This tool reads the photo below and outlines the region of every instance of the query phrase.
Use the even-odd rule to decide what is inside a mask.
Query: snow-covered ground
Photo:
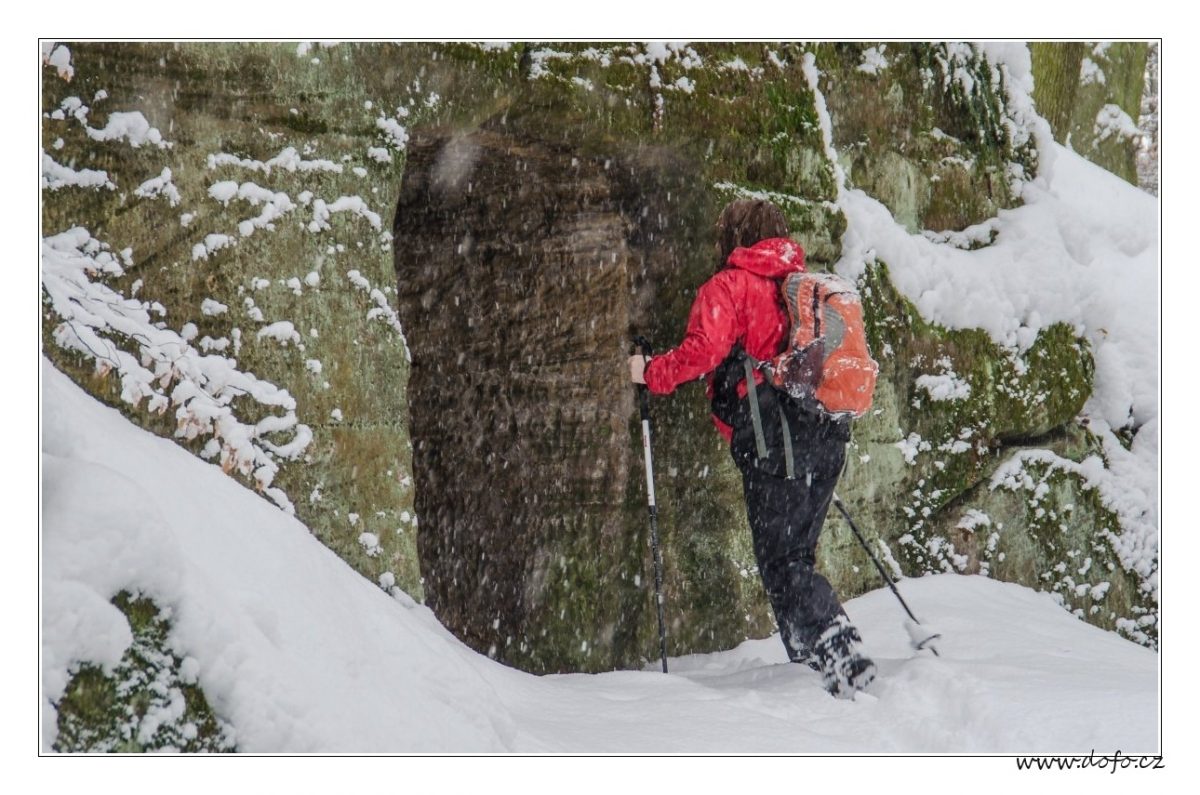
[[[940,658],[910,653],[899,607],[885,589],[846,604],[881,671],[878,683],[854,702],[834,700],[821,690],[817,673],[785,663],[778,638],[750,641],[731,651],[674,659],[668,677],[653,670],[536,677],[503,666],[461,645],[424,607],[370,584],[316,540],[302,523],[171,442],[142,431],[91,397],[43,360],[43,500],[42,743],[48,748],[55,736],[55,709],[73,661],[116,662],[130,640],[127,622],[108,600],[120,589],[138,588],[171,611],[175,652],[188,659],[215,711],[233,725],[239,750],[251,752],[849,752],[1156,753],[1159,747],[1158,654],[1071,617],[1047,595],[980,577],[945,575],[902,581],[901,588],[919,615],[943,633]]]

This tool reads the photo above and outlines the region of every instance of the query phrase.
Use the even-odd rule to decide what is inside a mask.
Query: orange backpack
[[[766,369],[772,385],[799,400],[815,399],[826,413],[836,416],[862,417],[870,407],[879,365],[870,355],[865,334],[862,305],[856,289],[851,283],[833,274],[798,272],[787,276],[781,284],[782,296],[791,321],[791,329],[785,350],[772,359]]]

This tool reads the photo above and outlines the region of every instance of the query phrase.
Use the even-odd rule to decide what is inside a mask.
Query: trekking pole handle
[[[644,431],[648,440],[649,436],[648,424],[650,417],[649,413],[648,392],[648,387],[643,383],[638,385],[639,398],[641,417],[646,426]],[[652,354],[652,346],[644,336],[638,335],[633,338],[634,345],[647,362]],[[647,452],[647,461],[649,461],[649,455]]]
[[[656,507],[653,478],[653,468],[651,446],[651,434],[648,392],[648,387],[643,383],[637,385],[643,437],[643,444],[647,489],[651,513],[656,513]],[[643,356],[649,358],[651,351],[651,345],[645,337],[639,335],[634,338],[634,344]]]

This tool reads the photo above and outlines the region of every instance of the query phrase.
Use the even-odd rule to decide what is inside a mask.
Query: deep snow
[[[916,612],[944,634],[940,658],[910,653],[902,613],[889,592],[880,589],[846,604],[882,674],[871,690],[853,702],[833,700],[820,689],[818,674],[786,662],[777,638],[749,641],[731,651],[673,659],[668,677],[652,670],[536,677],[500,665],[468,649],[441,627],[428,609],[372,585],[316,540],[301,523],[179,446],[141,430],[82,391],[43,358],[43,745],[48,748],[55,734],[54,706],[74,661],[115,662],[129,642],[129,627],[108,600],[120,589],[138,588],[172,611],[175,653],[191,658],[214,711],[233,724],[241,751],[742,752],[860,752],[1153,753],[1158,749],[1158,655],[1072,617],[1045,594],[980,577],[942,575],[901,581],[901,588]]]

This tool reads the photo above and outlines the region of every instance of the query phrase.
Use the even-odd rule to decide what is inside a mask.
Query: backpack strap
[[[761,412],[757,392],[757,388],[753,374],[754,368],[751,357],[743,351],[742,355],[744,367],[747,391],[758,456],[761,459],[767,457],[768,453],[762,423]]]
[[[820,298],[819,283],[814,279],[812,286],[812,313],[814,326],[813,335],[814,340],[820,338],[821,334],[821,322],[820,311],[821,303]]]
[[[779,412],[784,449],[786,474],[787,479],[795,479],[795,463],[790,426],[781,404]]]
[[[763,426],[757,387],[753,373],[756,366],[766,369],[766,363],[758,362],[748,354],[742,351],[747,390],[747,394],[755,436],[757,454],[760,459],[768,457],[768,453]],[[790,425],[782,405],[777,400],[776,406],[779,415],[786,472],[787,479],[795,479],[795,460]],[[768,388],[772,388],[768,379],[765,384]]]
[[[762,370],[768,375],[762,386],[771,390],[776,389],[771,385],[769,363],[760,361],[749,355],[740,344],[734,346],[729,356],[717,369],[714,381],[713,411],[718,417],[732,427],[737,421],[736,411],[747,411],[753,431],[757,458],[762,461],[772,455],[768,449],[759,387],[753,375],[756,369]],[[787,479],[795,478],[795,460],[791,428],[781,401],[783,397],[781,392],[773,402],[778,411]],[[737,385],[744,378],[746,385],[746,406],[738,408]],[[745,414],[741,414],[741,422],[745,423]]]

